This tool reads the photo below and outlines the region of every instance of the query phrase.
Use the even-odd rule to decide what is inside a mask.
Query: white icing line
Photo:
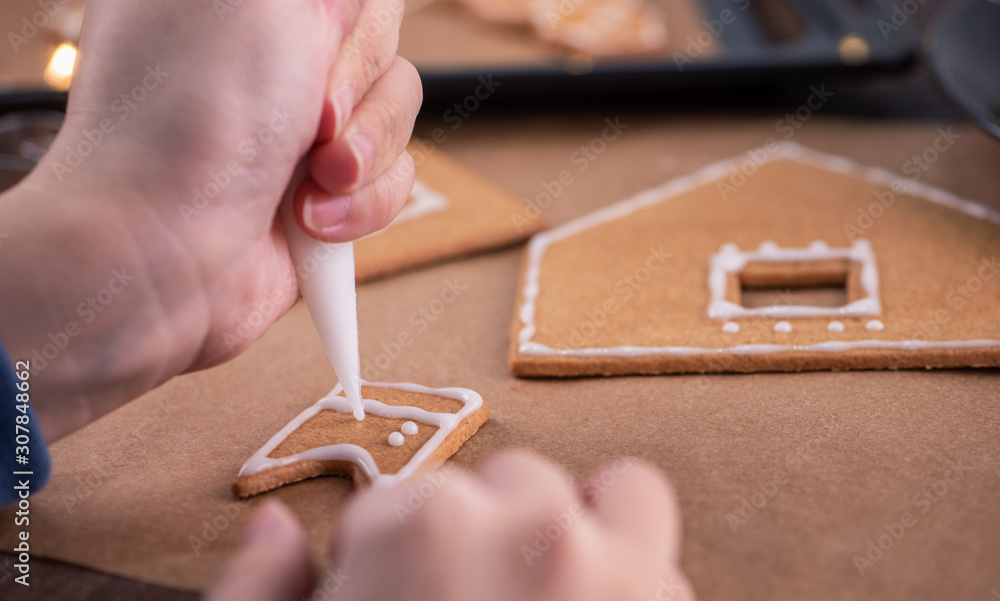
[[[717,349],[694,347],[646,347],[624,346],[608,348],[557,349],[532,341],[536,330],[534,322],[535,306],[539,295],[542,257],[550,245],[601,224],[627,216],[647,207],[657,204],[726,176],[746,158],[743,154],[735,157],[708,165],[687,176],[671,180],[660,186],[640,192],[629,198],[532,237],[527,246],[528,261],[522,293],[522,303],[517,313],[523,324],[518,334],[519,353],[533,355],[580,356],[606,356],[754,354],[794,351],[838,352],[855,348],[926,349],[937,348],[980,348],[1000,345],[1000,340],[944,341],[940,342],[867,340],[852,342],[832,341],[803,346],[783,345],[746,345]],[[994,210],[928,185],[901,177],[883,169],[863,166],[853,161],[812,150],[791,142],[783,142],[764,162],[786,158],[835,173],[843,174],[888,187],[895,193],[916,196],[967,215],[1000,225],[1000,213]]]
[[[429,215],[445,211],[450,205],[449,199],[417,179],[414,183],[410,198],[390,224],[381,230],[369,235],[373,236],[393,226]]]
[[[604,356],[629,357],[652,355],[689,356],[700,355],[750,355],[796,351],[825,352],[839,352],[857,348],[866,349],[886,349],[909,350],[971,348],[982,348],[1000,345],[999,340],[940,341],[932,342],[911,340],[906,341],[862,340],[860,341],[829,341],[808,345],[751,344],[720,348],[690,347],[684,346],[654,347],[623,346],[606,348],[556,349],[539,343],[531,342],[521,347],[520,352],[528,355],[597,357]]]
[[[763,242],[757,251],[740,252],[734,244],[726,243],[710,259],[709,283],[711,298],[708,308],[708,316],[713,319],[727,319],[758,316],[775,317],[873,316],[881,315],[881,305],[878,294],[879,280],[875,258],[869,241],[858,239],[848,248],[832,248],[820,241],[815,241],[807,248],[780,248],[773,242]],[[730,273],[741,273],[748,262],[788,262],[831,259],[847,259],[861,264],[860,281],[865,296],[840,307],[822,307],[799,305],[776,305],[748,308],[725,299]]]
[[[431,388],[409,383],[372,383],[362,380],[362,385],[428,394],[462,401],[465,406],[456,414],[430,412],[416,407],[387,405],[372,399],[363,399],[365,413],[388,418],[406,419],[438,427],[437,431],[396,474],[382,474],[378,469],[374,459],[369,451],[353,444],[337,444],[314,448],[281,458],[268,457],[290,434],[322,410],[331,410],[350,415],[351,409],[347,399],[337,395],[344,390],[339,384],[327,395],[301,413],[277,433],[262,447],[247,460],[237,476],[242,477],[305,460],[332,461],[336,460],[353,462],[358,465],[374,486],[389,485],[412,476],[466,417],[479,409],[483,404],[482,397],[474,391],[463,388]]]

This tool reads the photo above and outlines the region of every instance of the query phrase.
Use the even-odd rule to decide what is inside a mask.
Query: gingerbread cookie
[[[663,48],[669,38],[665,19],[661,10],[649,0],[577,0],[571,3],[564,0],[533,0],[530,13],[531,22],[537,35],[547,41],[560,44],[592,56],[608,56],[654,52]]]
[[[488,417],[488,410],[479,393],[463,388],[434,389],[413,384],[364,382],[362,388],[366,418],[362,421],[356,420],[339,384],[330,394],[300,414],[274,436],[246,462],[232,486],[235,497],[248,497],[302,480],[323,475],[339,475],[351,477],[356,484],[388,485],[438,467],[478,430]]]
[[[439,151],[427,152],[414,145],[410,150],[418,160],[417,181],[409,199],[395,220],[386,228],[355,242],[356,279],[360,282],[424,264],[516,243],[543,229],[546,223],[540,215],[524,216],[526,206],[519,199],[446,157]]]
[[[463,5],[478,16],[492,22],[518,25],[529,24],[532,5],[534,0],[461,0]]]
[[[528,245],[512,332],[510,368],[521,377],[676,373],[970,367],[1000,366],[1000,267],[997,244],[1000,239],[1000,213],[911,180],[790,144],[774,144],[704,169],[534,237]]]

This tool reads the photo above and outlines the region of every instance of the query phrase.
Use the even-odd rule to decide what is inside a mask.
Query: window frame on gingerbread
[[[881,313],[878,271],[875,256],[870,243],[864,239],[857,239],[848,247],[831,247],[823,241],[815,241],[805,248],[782,248],[770,241],[762,242],[756,250],[742,252],[735,244],[726,243],[710,258],[709,286],[711,294],[707,310],[709,319],[731,320],[743,318],[763,317],[788,319],[822,317],[878,317]],[[745,307],[741,301],[742,287],[748,283],[763,286],[791,285],[795,287],[830,284],[844,283],[847,304],[832,307],[807,305],[776,304],[758,307]]]

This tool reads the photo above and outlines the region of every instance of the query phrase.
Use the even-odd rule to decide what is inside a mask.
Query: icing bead
[[[866,330],[871,331],[880,331],[884,329],[884,324],[879,320],[871,320],[866,323]]]

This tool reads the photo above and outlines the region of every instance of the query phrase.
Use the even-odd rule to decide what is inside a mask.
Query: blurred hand
[[[472,475],[455,471],[413,480],[392,488],[360,492],[343,514],[328,573],[319,579],[321,588],[332,598],[345,600],[390,599],[405,601],[565,601],[648,601],[691,601],[695,595],[678,565],[681,533],[680,515],[672,489],[658,471],[635,460],[619,460],[597,471],[576,487],[562,470],[530,454],[512,453],[496,457]],[[252,522],[244,549],[230,562],[208,596],[208,601],[296,601],[312,592],[313,579],[302,528],[284,507],[275,503],[262,509]]]

